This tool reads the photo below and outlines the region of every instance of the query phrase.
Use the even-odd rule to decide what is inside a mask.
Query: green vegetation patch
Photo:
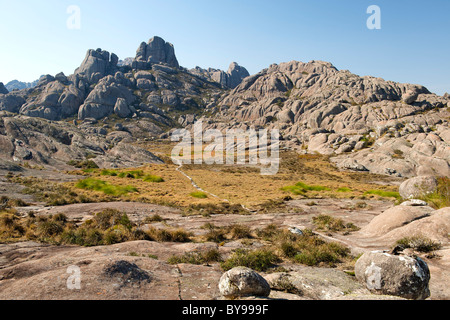
[[[110,183],[101,180],[90,178],[79,180],[75,186],[76,188],[102,192],[108,195],[117,196],[121,196],[130,193],[139,192],[136,188],[132,186],[121,186],[109,184]]]
[[[308,185],[302,182],[298,182],[293,186],[287,186],[282,188],[283,191],[287,191],[292,193],[296,195],[300,195],[304,194],[309,191],[327,191],[331,190],[331,189],[325,186],[315,185]]]
[[[426,201],[429,204],[436,209],[438,209],[450,206],[450,178],[446,177],[441,177],[437,179],[438,181],[438,186],[435,192],[427,194],[419,199]]]
[[[190,197],[191,196],[195,198],[204,199],[208,198],[207,194],[204,192],[200,191],[197,191],[190,193]]]
[[[387,198],[395,198],[398,200],[402,199],[399,193],[399,192],[392,191],[378,190],[369,190],[364,193],[366,195],[376,195]]]

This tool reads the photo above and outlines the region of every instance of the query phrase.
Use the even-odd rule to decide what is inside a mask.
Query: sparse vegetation
[[[438,250],[443,246],[438,242],[434,241],[426,237],[422,236],[413,236],[411,237],[407,237],[400,239],[396,242],[396,246],[400,248],[402,250],[409,248],[410,248],[418,252],[424,253],[428,253],[437,250]]]
[[[105,181],[91,178],[87,178],[79,181],[75,186],[76,188],[102,192],[105,194],[113,196],[121,196],[125,195],[129,193],[138,192],[136,188],[132,186],[124,186],[112,185]]]
[[[211,249],[204,252],[189,252],[184,254],[180,256],[175,255],[169,258],[168,261],[169,264],[177,264],[184,263],[198,265],[204,264],[208,264],[212,262],[223,262],[220,252],[216,249]]]
[[[228,259],[221,263],[221,266],[224,271],[227,271],[235,267],[242,266],[250,268],[254,270],[263,272],[270,268],[274,266],[275,263],[280,261],[279,257],[271,250],[266,249],[248,250],[240,249],[236,249],[233,253]]]
[[[316,185],[308,185],[302,182],[298,182],[293,186],[287,186],[282,188],[283,191],[287,191],[292,193],[296,195],[302,195],[309,191],[325,191],[332,190],[329,188],[324,186]]]
[[[399,193],[394,191],[376,190],[369,190],[364,193],[366,195],[377,195],[381,197],[390,198],[394,198],[398,200],[402,199]]]
[[[316,217],[313,217],[313,222],[319,230],[321,230],[333,232],[341,232],[348,233],[354,231],[356,231],[360,229],[352,223],[345,223],[342,219],[329,216],[330,215],[324,215],[322,214]]]
[[[420,198],[428,203],[436,209],[438,209],[450,206],[450,178],[446,177],[441,177],[437,179],[438,181],[438,186],[435,192],[427,194]]]

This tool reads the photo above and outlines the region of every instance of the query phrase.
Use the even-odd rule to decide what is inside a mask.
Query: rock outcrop
[[[217,128],[229,125],[260,126],[279,129],[285,143],[294,148],[312,153],[317,152],[331,156],[336,165],[344,169],[348,167],[360,168],[375,173],[403,177],[428,174],[450,176],[450,147],[448,139],[448,120],[450,113],[447,107],[449,100],[431,93],[423,86],[410,84],[403,84],[372,77],[360,77],[345,70],[337,70],[331,63],[320,61],[313,61],[306,63],[293,61],[271,66],[257,74],[246,78],[229,94],[223,96],[219,103],[221,111],[214,116],[214,124],[210,125]]]
[[[197,67],[189,71],[192,73],[215,82],[219,83],[226,88],[235,89],[246,77],[250,76],[249,71],[235,62],[232,62],[229,67],[228,71],[226,72],[222,70],[210,68],[204,69]]]
[[[142,42],[137,50],[135,59],[132,63],[132,68],[146,70],[150,68],[152,64],[166,64],[171,67],[175,68],[179,68],[179,64],[175,54],[174,46],[172,44],[165,41],[162,38],[155,36],[148,41],[148,43]]]
[[[0,94],[8,94],[9,92],[2,82],[0,82]]]
[[[149,42],[140,44],[132,63],[119,64],[117,55],[100,49],[88,51],[85,58],[73,75],[67,76],[62,73],[42,76],[34,88],[0,94],[0,110],[57,121],[77,116],[79,120],[90,119],[100,120],[115,115],[124,118],[147,119],[170,129],[180,125],[190,127],[193,119],[199,119],[203,116],[208,129],[247,129],[251,127],[279,129],[282,139],[282,146],[305,153],[319,153],[330,156],[333,163],[341,169],[363,171],[397,177],[414,177],[419,175],[450,176],[450,160],[449,97],[432,94],[424,86],[398,83],[368,76],[361,77],[344,70],[338,70],[330,62],[314,61],[306,63],[295,61],[273,65],[250,77],[247,70],[233,62],[227,71],[197,68],[188,70],[179,66],[173,45],[158,37],[153,37]]]
[[[117,55],[113,54],[101,49],[95,50],[88,50],[85,58],[80,67],[75,70],[74,75],[84,75],[90,83],[95,83],[107,75],[113,73],[117,68],[118,59]]]

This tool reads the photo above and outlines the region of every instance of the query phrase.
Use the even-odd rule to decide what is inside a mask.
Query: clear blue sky
[[[274,1],[256,0],[217,1],[213,0],[148,0],[144,1],[86,0],[0,0],[0,81],[6,83],[11,80],[31,81],[43,74],[55,74],[62,71],[67,75],[72,74],[82,61],[88,49],[101,48],[117,54],[121,59],[135,55],[136,50],[141,42],[157,35],[174,44],[177,57],[181,65],[188,68],[197,66],[227,69],[231,62],[235,61],[244,66],[253,74],[272,64],[294,60],[304,61],[317,60],[329,61],[339,69],[346,69],[359,75],[371,75],[394,81],[421,84],[439,94],[450,91],[450,0],[431,0],[427,1],[409,0],[281,0]],[[381,30],[369,30],[365,24],[370,15],[365,12],[369,5],[378,5],[381,9]],[[81,30],[69,30],[65,24],[70,15],[66,12],[68,5],[77,5],[81,11]]]

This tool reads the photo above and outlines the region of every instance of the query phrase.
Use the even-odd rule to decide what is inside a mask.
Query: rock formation
[[[140,69],[144,70],[148,69],[153,64],[166,64],[171,67],[175,68],[179,68],[179,64],[175,54],[174,46],[170,43],[164,41],[162,38],[155,36],[148,41],[148,43],[142,42],[137,50],[135,59],[132,63],[132,67],[135,69]]]
[[[188,70],[179,66],[173,45],[158,37],[154,37],[147,42],[140,45],[132,62],[119,64],[117,55],[101,49],[88,51],[85,58],[73,75],[67,76],[62,73],[42,76],[34,88],[0,94],[0,110],[55,121],[76,117],[80,120],[90,119],[101,120],[116,115],[122,118],[146,119],[166,127],[191,126],[194,119],[205,118],[208,129],[248,128],[255,127],[280,130],[283,146],[303,152],[318,153],[330,156],[332,162],[342,169],[368,172],[399,177],[413,177],[419,175],[450,176],[450,162],[449,95],[438,96],[419,85],[397,83],[367,76],[361,77],[344,70],[338,70],[330,62],[314,61],[306,63],[295,61],[272,65],[251,77],[246,69],[233,62],[227,71],[197,68]]]
[[[2,82],[0,82],[0,94],[8,94],[9,92]]]

